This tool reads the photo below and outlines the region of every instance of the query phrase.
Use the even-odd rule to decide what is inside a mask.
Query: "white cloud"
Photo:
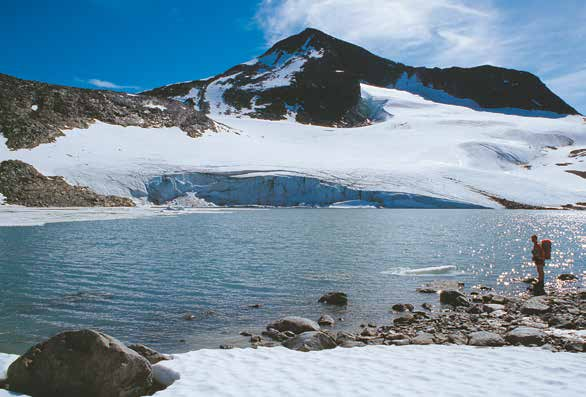
[[[271,43],[309,27],[317,28],[339,38],[355,43],[383,56],[402,62],[424,59],[428,65],[446,66],[457,65],[469,66],[487,63],[496,63],[500,61],[496,45],[497,37],[494,27],[499,13],[486,2],[470,2],[461,0],[263,0],[257,14],[257,20],[264,31],[267,41]]]
[[[571,104],[577,106],[577,110],[584,112],[586,103],[586,65],[584,68],[567,74],[556,77],[546,82],[549,87],[560,96],[565,99]]]
[[[141,87],[133,86],[128,86],[120,85],[107,81],[99,79],[91,79],[86,82],[92,85],[100,88],[113,89],[138,89]]]

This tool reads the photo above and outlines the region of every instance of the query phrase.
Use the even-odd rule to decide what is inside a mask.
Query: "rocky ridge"
[[[75,88],[19,79],[0,73],[0,132],[6,139],[6,145],[11,149],[33,148],[41,144],[52,142],[58,137],[63,135],[64,130],[78,128],[86,129],[95,121],[124,126],[135,126],[147,128],[178,127],[192,137],[197,137],[207,130],[216,130],[218,125],[202,113],[189,106],[177,101],[167,99],[109,91]]]

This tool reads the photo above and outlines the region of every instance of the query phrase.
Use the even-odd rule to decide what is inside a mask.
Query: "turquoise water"
[[[390,322],[390,305],[398,302],[437,303],[437,297],[415,293],[416,286],[434,279],[456,279],[470,286],[481,283],[509,292],[519,292],[526,287],[511,280],[532,272],[529,237],[533,232],[554,239],[554,260],[547,266],[549,279],[564,271],[580,274],[586,270],[586,214],[575,212],[464,210],[361,210],[274,209],[108,221],[59,223],[38,227],[0,227],[0,352],[20,353],[41,339],[66,329],[88,327],[99,329],[124,341],[145,343],[166,352],[180,352],[227,343],[245,346],[247,339],[237,334],[244,329],[259,333],[268,321],[284,315],[299,315],[315,319],[325,312],[344,319],[337,328],[355,328],[363,322]],[[318,305],[319,295],[331,290],[340,290],[349,293],[350,304],[345,310]],[[406,275],[406,269],[454,265],[456,270],[440,275]],[[196,316],[192,322],[183,318],[188,312]],[[258,310],[248,307],[257,303],[263,305]]]

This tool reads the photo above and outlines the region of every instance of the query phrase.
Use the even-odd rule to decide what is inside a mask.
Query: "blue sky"
[[[361,0],[222,0],[208,1],[166,0],[128,0],[26,1],[0,0],[2,4],[0,15],[0,72],[24,78],[75,86],[112,88],[134,92],[170,83],[207,77],[258,55],[273,42],[310,26],[321,29],[340,38],[357,43],[382,56],[416,66],[472,66],[486,63],[530,71],[538,75],[557,93],[580,111],[586,114],[586,1],[580,0]]]

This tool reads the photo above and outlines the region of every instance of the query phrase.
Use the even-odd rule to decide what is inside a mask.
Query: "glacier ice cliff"
[[[249,173],[212,173],[191,172],[165,175],[152,178],[145,184],[149,202],[163,204],[189,194],[219,206],[256,206],[289,207],[301,206],[314,207],[325,207],[342,202],[353,202],[370,203],[373,207],[391,208],[484,208],[473,204],[441,198],[400,192],[361,190],[311,177],[296,175],[284,175]]]

